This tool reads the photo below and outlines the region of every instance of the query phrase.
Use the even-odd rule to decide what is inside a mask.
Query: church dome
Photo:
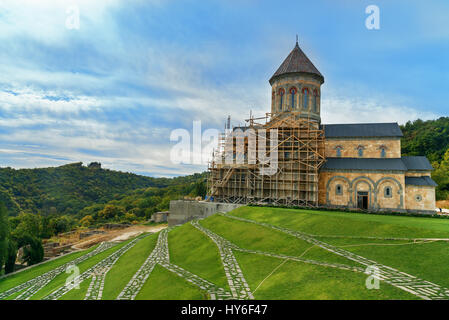
[[[278,77],[288,74],[299,73],[304,73],[313,75],[317,76],[322,83],[324,83],[324,78],[323,76],[301,49],[297,41],[294,48],[287,57],[281,65],[269,80],[270,84],[272,85],[274,80]]]

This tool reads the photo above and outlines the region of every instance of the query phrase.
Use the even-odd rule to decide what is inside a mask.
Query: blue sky
[[[175,145],[169,140],[172,129],[183,128],[191,131],[193,120],[201,120],[203,128],[222,128],[227,115],[231,115],[233,125],[242,124],[251,110],[259,116],[270,110],[270,90],[268,80],[294,46],[297,33],[301,47],[325,77],[325,83],[322,88],[322,120],[326,123],[377,122],[404,122],[418,118],[431,119],[447,115],[449,96],[449,3],[445,1],[294,1],[288,2],[239,0],[217,1],[149,0],[145,1],[91,0],[3,0],[0,4],[0,166],[27,168],[54,166],[77,161],[101,161],[104,167],[154,176],[173,176],[202,171],[207,167],[200,165],[176,165],[169,162],[170,149]],[[365,8],[372,3],[380,8],[380,30],[368,30],[365,26]],[[74,5],[78,8],[80,20],[79,29],[67,29],[66,21]]]

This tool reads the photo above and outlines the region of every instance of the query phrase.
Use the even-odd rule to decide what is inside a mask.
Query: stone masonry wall
[[[397,139],[326,139],[325,144],[325,153],[326,157],[337,157],[336,149],[337,145],[342,147],[341,153],[341,157],[358,158],[358,147],[360,146],[364,147],[364,158],[381,158],[381,147],[386,147],[386,158],[401,158],[401,142],[399,138]]]
[[[170,207],[168,219],[168,227],[181,224],[197,218],[204,218],[212,215],[217,212],[221,212],[225,213],[242,206],[238,204],[222,203],[199,201],[174,200],[170,202]]]
[[[406,210],[416,210],[435,211],[435,188],[428,186],[418,186],[406,185]]]
[[[369,210],[376,210],[388,209],[401,210],[405,210],[405,192],[404,188],[405,182],[405,178],[403,173],[393,173],[363,172],[350,171],[346,172],[321,172],[319,182],[319,204],[325,206],[331,206],[357,208],[357,191],[366,191],[369,195]],[[385,196],[385,187],[391,187],[391,197]],[[337,184],[342,186],[342,194],[338,195],[336,191]]]

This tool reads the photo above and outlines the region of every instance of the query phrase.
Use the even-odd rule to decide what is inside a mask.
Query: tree
[[[18,242],[18,247],[23,248],[24,252],[23,259],[27,264],[29,266],[33,264],[38,263],[42,261],[44,257],[44,251],[41,239],[28,234],[21,236]]]
[[[438,185],[436,194],[437,200],[444,200],[448,199],[449,195],[449,148],[444,155],[443,160],[439,163],[436,162],[432,165],[436,168],[432,174],[432,177]]]
[[[41,217],[37,215],[30,213],[21,213],[18,218],[19,218],[19,223],[13,232],[17,238],[21,238],[24,235],[30,235],[36,237],[40,237],[42,229],[42,224]]]
[[[7,212],[6,208],[3,203],[0,203],[0,274],[3,267],[4,263],[5,264],[7,257],[8,250],[9,228],[9,224]]]
[[[124,215],[125,212],[123,208],[115,205],[106,205],[103,210],[102,210],[98,213],[100,217],[106,219],[110,219],[117,218],[123,215]]]
[[[8,242],[8,247],[5,265],[5,273],[9,273],[13,272],[15,268],[15,264],[17,253],[17,244],[14,240],[10,239]]]
[[[87,215],[85,216],[80,220],[80,224],[85,227],[87,227],[91,226],[94,221],[93,217],[91,215]]]

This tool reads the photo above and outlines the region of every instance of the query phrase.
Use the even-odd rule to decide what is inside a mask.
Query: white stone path
[[[183,278],[187,281],[203,290],[208,292],[212,300],[219,299],[227,299],[232,298],[231,294],[225,290],[206,280],[180,267],[169,262],[168,237],[168,232],[172,229],[165,229],[160,232],[156,246],[152,252],[136,273],[122,291],[117,298],[119,300],[134,300],[144,285],[157,263],[161,266]]]
[[[394,268],[381,264],[348,251],[316,239],[309,235],[301,232],[268,224],[223,213],[219,213],[220,215],[237,220],[251,223],[276,230],[290,235],[322,248],[328,251],[358,263],[367,267],[376,267],[379,272],[378,277],[387,283],[426,300],[434,300],[449,299],[449,289],[428,281],[419,278],[400,271]]]
[[[194,227],[201,231],[205,234],[217,245],[228,282],[228,284],[232,294],[232,298],[237,299],[255,299],[248,285],[236,259],[234,255],[232,250],[233,246],[225,239],[213,233],[209,230],[199,225],[198,220],[191,221],[191,223]]]
[[[4,292],[0,293],[0,300],[4,299],[18,292],[23,291],[22,293],[15,298],[15,300],[27,300],[30,298],[50,282],[58,275],[65,272],[69,266],[78,264],[97,254],[102,252],[110,248],[114,244],[106,242],[103,242],[94,250],[75,259],[60,266],[41,275],[27,281]]]
[[[292,256],[262,251],[242,248],[238,246],[226,239],[216,234],[202,226],[196,220],[191,222],[195,227],[199,226],[198,230],[199,229],[204,232],[216,242],[219,242],[221,246],[225,246],[230,250],[234,250],[253,254],[257,254],[276,258],[283,259],[287,259],[299,262],[307,263],[321,266],[326,267],[336,268],[344,270],[363,273],[365,269],[359,267],[336,263],[331,263],[308,259],[303,258],[296,256]]]
[[[137,237],[102,260],[75,278],[72,282],[80,284],[85,280],[93,277],[92,281],[87,292],[85,299],[101,299],[104,283],[104,278],[107,273],[120,257],[131,248],[140,240],[144,237],[142,236]],[[64,285],[57,289],[42,299],[45,300],[57,300],[70,291],[74,288],[74,285]]]

